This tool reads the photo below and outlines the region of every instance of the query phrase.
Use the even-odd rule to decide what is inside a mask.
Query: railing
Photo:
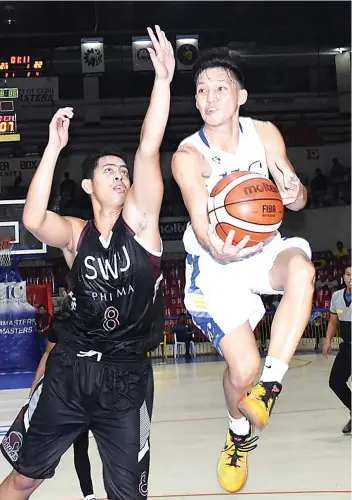
[[[307,326],[300,341],[296,352],[321,352],[323,340],[326,334],[330,314],[329,309],[313,309]],[[151,356],[156,363],[174,359],[174,348],[175,350],[174,336],[171,332],[172,327],[176,324],[178,317],[165,318],[165,327],[163,340],[159,347],[151,353]],[[271,327],[275,311],[268,311],[255,329],[254,334],[257,341],[258,348],[263,355],[267,352],[270,340]],[[196,356],[204,356],[206,360],[210,360],[212,356],[217,358],[218,354],[212,345],[205,336],[192,322],[188,317],[188,322],[193,332],[193,340],[195,347],[195,352]],[[341,340],[338,336],[334,338],[332,343],[333,349],[337,349]],[[181,343],[179,355],[181,360],[185,353],[185,344]]]

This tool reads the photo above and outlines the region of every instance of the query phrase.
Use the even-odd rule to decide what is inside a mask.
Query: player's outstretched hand
[[[49,136],[48,147],[56,149],[60,152],[67,144],[69,135],[68,133],[70,122],[74,115],[72,107],[68,107],[64,108],[60,108],[54,115],[49,126]]]
[[[175,71],[175,63],[174,52],[171,44],[166,37],[165,33],[164,33],[157,24],[155,27],[155,35],[151,28],[147,28],[151,40],[154,48],[148,48],[149,53],[154,67],[157,78],[171,82]]]
[[[233,230],[229,232],[225,242],[222,241],[216,233],[214,226],[209,225],[208,236],[210,243],[210,251],[214,259],[223,264],[238,260],[242,258],[247,257],[259,251],[263,248],[263,242],[259,243],[255,246],[247,247],[246,246],[250,238],[249,235],[245,236],[238,244],[233,244],[233,240],[236,232]]]
[[[283,205],[289,205],[293,203],[303,196],[303,192],[304,188],[300,180],[294,171],[288,167],[287,163],[284,161],[277,160],[276,164],[277,168],[281,174],[275,176],[275,182],[278,188],[283,201]]]

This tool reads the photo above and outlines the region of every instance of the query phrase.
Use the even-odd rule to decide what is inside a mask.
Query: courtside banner
[[[26,292],[26,281],[19,282],[0,283],[0,372],[31,371],[36,369],[40,355],[35,320],[35,308],[30,305],[27,301]]]

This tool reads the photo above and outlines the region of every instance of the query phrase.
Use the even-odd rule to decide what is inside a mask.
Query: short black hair
[[[82,165],[82,175],[83,179],[93,179],[94,172],[98,165],[99,159],[106,156],[115,156],[121,158],[126,164],[128,169],[126,157],[123,152],[113,147],[105,147],[97,151],[92,153],[87,157],[85,159]]]
[[[244,87],[244,76],[239,64],[239,57],[236,52],[226,47],[221,47],[212,49],[200,56],[193,68],[195,86],[197,84],[198,78],[203,71],[213,68],[222,68],[228,71],[241,88],[242,90]]]

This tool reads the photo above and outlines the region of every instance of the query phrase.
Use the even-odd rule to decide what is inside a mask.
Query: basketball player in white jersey
[[[230,232],[224,244],[209,225],[207,203],[210,190],[225,176],[238,170],[256,172],[268,177],[270,172],[276,183],[285,204],[291,210],[301,210],[306,204],[307,192],[297,177],[287,156],[284,141],[278,129],[271,123],[239,117],[239,109],[247,100],[243,77],[228,49],[215,49],[200,59],[195,66],[196,105],[205,123],[201,130],[182,141],[172,160],[173,175],[180,188],[191,219],[184,235],[184,243],[187,254],[186,273],[185,304],[195,323],[225,358],[227,365],[224,375],[224,389],[229,417],[229,431],[218,466],[218,480],[226,491],[234,492],[242,488],[247,476],[247,454],[256,447],[257,437],[253,437],[254,427],[261,429],[267,424],[275,401],[281,390],[281,383],[308,321],[311,310],[315,274],[309,244],[301,238],[283,239],[278,233],[270,242],[246,248],[249,235],[236,245],[232,245],[234,232]],[[259,383],[251,388],[259,369],[260,359],[253,331],[265,312],[260,294],[284,294],[272,324],[270,348]]]

